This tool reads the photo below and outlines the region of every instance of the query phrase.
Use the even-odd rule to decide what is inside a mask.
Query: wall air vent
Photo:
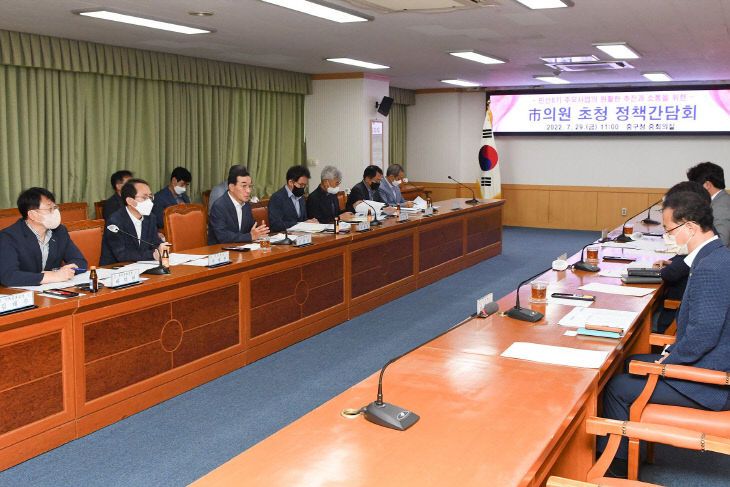
[[[412,12],[420,13],[443,12],[481,7],[494,6],[500,5],[498,0],[344,0],[358,8],[362,8],[381,13]]]
[[[595,62],[569,63],[563,63],[547,64],[545,65],[555,70],[570,72],[583,72],[588,71],[611,70],[633,69],[634,67],[625,61],[597,61]]]

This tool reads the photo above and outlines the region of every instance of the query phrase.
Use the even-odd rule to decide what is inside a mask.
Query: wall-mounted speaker
[[[380,103],[376,102],[376,106],[378,113],[382,114],[382,115],[387,117],[391,108],[393,102],[393,98],[386,96],[385,95]]]

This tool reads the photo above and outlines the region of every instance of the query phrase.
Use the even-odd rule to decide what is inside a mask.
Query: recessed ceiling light
[[[571,0],[515,0],[527,7],[531,9],[543,9],[562,8],[569,7],[574,5]]]
[[[501,59],[490,55],[481,54],[471,50],[467,51],[463,51],[449,52],[450,55],[458,57],[472,61],[481,63],[486,64],[499,64],[504,63],[508,60]]]
[[[596,47],[615,59],[636,59],[641,56],[625,42],[616,42],[614,43],[602,43],[594,44],[594,47]]]
[[[205,17],[212,16],[214,13],[210,11],[189,11],[188,14],[192,16]]]
[[[445,79],[440,82],[445,83],[458,86],[467,87],[477,87],[481,86],[477,83],[472,82],[458,79]]]
[[[553,64],[562,63],[578,63],[591,62],[598,61],[598,57],[594,55],[576,55],[572,56],[564,56],[540,57],[541,60],[547,63]]]
[[[389,69],[389,66],[372,63],[349,58],[328,58],[325,60],[332,62],[351,65],[364,68],[371,69]]]
[[[357,12],[316,0],[261,0],[264,2],[290,9],[303,13],[339,23],[362,22],[373,20],[373,18]]]
[[[673,80],[667,73],[663,72],[645,72],[641,74],[650,81],[657,82],[665,82]]]
[[[123,23],[151,28],[185,34],[198,34],[215,32],[213,29],[201,28],[174,23],[152,19],[114,11],[107,9],[97,9],[95,10],[77,10],[72,12],[78,15]]]
[[[569,84],[570,82],[564,78],[560,78],[556,76],[548,75],[537,75],[532,77],[534,77],[534,78],[547,83],[556,84]]]

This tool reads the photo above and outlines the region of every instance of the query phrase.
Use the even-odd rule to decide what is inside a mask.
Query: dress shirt
[[[719,238],[717,235],[715,235],[701,244],[691,252],[685,257],[684,262],[687,266],[691,268],[692,264],[700,250],[706,245],[714,240]]]
[[[52,236],[52,232],[50,229],[46,229],[45,234],[45,238],[42,239],[41,235],[36,232],[31,225],[30,226],[27,221],[25,222],[28,227],[33,233],[37,239],[40,247],[42,259],[42,269],[45,269],[46,264],[48,259],[50,242]]]
[[[286,191],[294,206],[297,212],[297,216],[301,219],[302,213],[301,208],[300,206],[302,197],[298,197],[294,195],[292,191],[289,188],[287,184],[285,187]]]
[[[241,203],[239,203],[228,191],[228,195],[233,203],[235,208],[237,217],[239,230],[240,230],[241,226],[242,218],[242,208],[245,204],[245,202]]]
[[[387,178],[383,178],[381,181],[380,191],[379,191],[385,202],[390,206],[395,206],[399,204],[404,204],[405,201],[402,195],[399,187],[394,184],[391,184]]]
[[[138,218],[134,215],[131,212],[127,206],[126,210],[134,226],[137,235],[138,241],[141,240],[142,230],[142,221],[144,220],[144,216],[141,217],[143,218]]]

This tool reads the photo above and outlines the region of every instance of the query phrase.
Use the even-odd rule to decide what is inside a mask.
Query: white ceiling
[[[592,54],[608,59],[591,44],[598,42],[626,41],[643,56],[630,62],[634,70],[562,74],[577,86],[595,86],[611,84],[636,85],[646,84],[641,71],[666,71],[678,84],[717,83],[730,81],[730,0],[574,0],[575,7],[540,11],[529,10],[513,0],[497,0],[498,5],[444,13],[402,13],[382,14],[353,6],[342,0],[329,1],[374,16],[372,23],[337,24],[254,0],[98,0],[0,0],[0,25],[2,29],[34,33],[310,73],[361,71],[324,61],[324,57],[350,57],[388,65],[392,68],[377,73],[390,77],[392,86],[415,89],[447,87],[439,79],[458,78],[474,81],[491,88],[513,87],[528,88],[536,85],[532,75],[549,74],[549,69],[542,65],[539,56]],[[72,15],[71,10],[103,6],[153,17],[216,28],[216,33],[189,36]],[[510,60],[506,65],[485,66],[449,56],[446,51],[472,49]],[[208,18],[191,17],[186,13],[191,10],[210,10],[216,14]]]

